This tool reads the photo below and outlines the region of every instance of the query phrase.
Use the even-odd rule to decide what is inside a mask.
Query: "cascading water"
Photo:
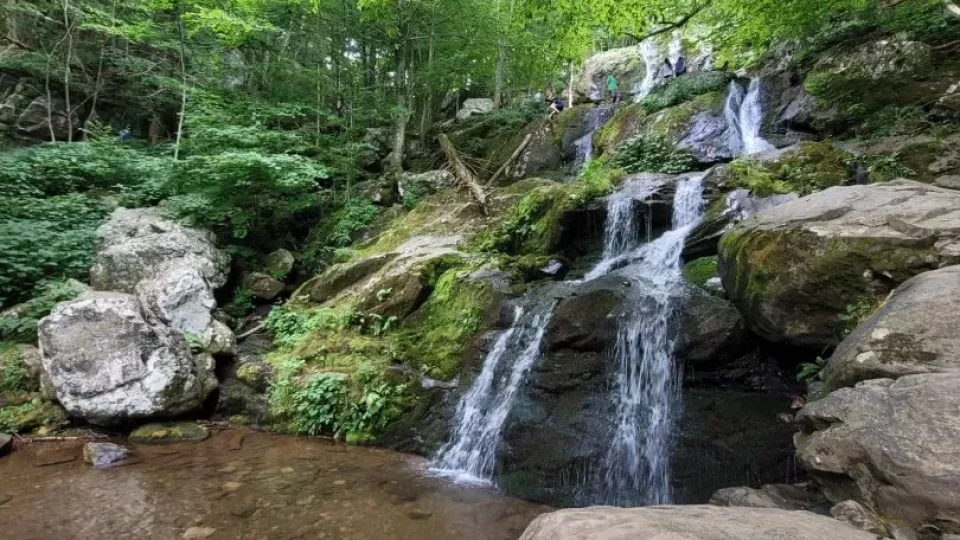
[[[433,463],[432,472],[466,483],[491,483],[495,470],[497,453],[504,424],[511,411],[524,378],[540,356],[545,333],[553,313],[554,303],[552,299],[540,300],[533,294],[534,305],[526,310],[516,308],[512,327],[502,334],[485,358],[481,372],[457,406],[454,421],[455,431],[450,441],[441,448]],[[608,199],[608,221],[605,228],[604,255],[594,273],[609,261],[616,260],[636,248],[639,230],[636,221],[635,203],[649,198],[661,183],[642,179],[626,184]],[[516,358],[511,366],[504,365],[507,358]],[[608,266],[602,272],[601,276],[610,270]]]
[[[658,79],[658,75],[661,68],[661,54],[654,39],[647,39],[640,43],[640,52],[645,64],[645,76],[639,87],[635,87],[635,101],[640,101],[645,97],[650,94]]]
[[[760,135],[763,117],[762,107],[760,97],[761,87],[759,78],[752,78],[746,91],[735,81],[730,83],[724,112],[727,123],[730,128],[730,139],[729,144],[736,154],[750,155],[776,149]]]
[[[574,142],[575,158],[573,168],[574,172],[579,172],[593,156],[593,142],[595,133],[607,122],[612,115],[614,109],[609,106],[603,105],[587,110],[584,115],[583,121],[586,133]]]
[[[521,385],[529,370],[540,356],[543,340],[553,309],[553,300],[536,305],[528,311],[517,309],[513,326],[501,336],[484,360],[481,372],[457,407],[454,422],[456,430],[450,441],[442,447],[435,460],[433,469],[435,473],[469,483],[491,483],[495,469],[497,452],[501,438],[502,428],[513,406]],[[516,359],[511,366],[504,366],[503,359],[512,357]]]
[[[671,324],[682,279],[680,258],[686,237],[703,217],[702,177],[692,177],[678,183],[674,204],[672,230],[655,240],[637,248],[629,256],[630,264],[618,272],[642,287],[643,301],[620,321],[615,351],[618,373],[616,382],[617,424],[611,445],[604,461],[597,488],[602,503],[623,506],[670,503],[672,498],[669,464],[669,450],[678,392]]]

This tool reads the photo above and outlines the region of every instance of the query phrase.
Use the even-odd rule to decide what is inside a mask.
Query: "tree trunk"
[[[410,116],[408,108],[410,103],[408,94],[410,87],[407,80],[407,44],[405,40],[401,43],[397,55],[395,77],[395,82],[397,89],[397,106],[400,111],[395,122],[393,147],[388,159],[389,168],[393,170],[402,170],[405,147],[407,126]]]
[[[174,154],[174,161],[179,159],[180,150],[183,134],[183,130],[185,118],[185,112],[187,101],[187,83],[185,61],[185,41],[182,11],[182,1],[178,1],[177,8],[178,29],[180,46],[180,71],[182,87],[181,101],[175,145]]]
[[[446,134],[440,134],[438,139],[444,151],[448,161],[455,175],[458,179],[470,192],[472,196],[480,206],[485,215],[488,210],[488,201],[487,196],[484,190],[468,167],[462,161],[455,147]]]
[[[63,0],[63,18],[66,35],[66,51],[64,67],[64,109],[67,132],[67,141],[72,143],[74,130],[70,87],[72,74],[71,63],[74,54],[73,41],[73,23],[70,18],[70,4],[69,0]],[[47,105],[52,107],[52,104]]]
[[[569,78],[568,87],[567,106],[571,108],[574,104],[574,86],[575,82],[574,71],[574,64],[571,60],[569,63]]]
[[[503,93],[505,77],[506,53],[506,48],[502,38],[498,45],[498,56],[496,66],[495,80],[494,103],[495,108],[500,109],[503,105]]]

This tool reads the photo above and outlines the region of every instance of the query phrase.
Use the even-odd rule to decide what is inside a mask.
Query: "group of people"
[[[663,60],[668,72],[665,78],[674,77],[678,77],[686,72],[686,65],[684,57],[681,54],[673,64],[669,58]],[[619,80],[611,73],[606,76],[607,95],[612,103],[617,104],[620,102],[622,96],[619,90]],[[566,105],[565,100],[559,96],[552,100],[549,109],[549,116],[551,117],[563,111]]]

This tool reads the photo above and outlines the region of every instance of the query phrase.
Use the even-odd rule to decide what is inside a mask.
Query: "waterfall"
[[[525,300],[533,300],[534,305],[527,309],[516,308],[512,326],[501,335],[485,358],[480,373],[458,404],[453,423],[455,430],[449,442],[442,447],[433,462],[433,472],[465,483],[491,483],[495,470],[497,453],[504,424],[511,411],[525,377],[540,356],[543,342],[554,308],[554,300],[539,300],[535,294]],[[603,259],[591,274],[599,272],[596,277],[606,274],[613,265],[604,266],[636,248],[639,234],[634,203],[649,199],[662,182],[642,178],[627,183],[607,199],[608,216],[605,232]],[[503,365],[512,360],[512,366]]]
[[[514,322],[510,329],[502,334],[486,357],[480,374],[458,404],[453,425],[457,428],[450,441],[442,447],[434,461],[433,472],[461,481],[472,483],[491,483],[495,471],[496,457],[504,424],[513,406],[521,385],[530,369],[540,356],[543,341],[553,309],[553,300],[535,306],[528,311],[516,309]],[[516,358],[512,366],[502,366],[504,358]]]
[[[682,53],[682,35],[679,30],[675,30],[672,34],[671,40],[668,51],[670,61],[671,65],[675,65]]]
[[[612,116],[615,109],[609,106],[601,105],[586,111],[583,121],[585,127],[586,133],[575,141],[574,145],[575,153],[575,158],[573,168],[574,172],[580,172],[593,156],[593,141],[596,133]]]
[[[734,80],[730,84],[724,112],[727,123],[730,129],[730,137],[729,144],[735,154],[751,155],[771,150],[775,148],[760,135],[763,118],[763,113],[760,98],[761,87],[759,78],[752,78],[746,91]]]
[[[703,216],[702,176],[679,181],[674,201],[672,230],[655,240],[639,247],[630,256],[631,264],[620,271],[642,287],[643,301],[620,321],[614,353],[618,370],[616,382],[617,423],[613,439],[604,461],[598,489],[602,503],[626,506],[670,503],[672,498],[669,464],[669,453],[675,409],[679,390],[673,356],[674,344],[671,334],[671,325],[682,280],[680,258],[686,237]]]
[[[661,184],[659,180],[639,179],[627,183],[618,191],[610,195],[607,200],[607,217],[604,233],[604,250],[601,260],[583,279],[587,281],[601,277],[607,274],[637,247],[640,232],[636,220],[635,204],[649,199]],[[647,236],[649,240],[651,213],[648,211]]]
[[[635,91],[635,101],[639,101],[650,94],[657,81],[657,77],[661,68],[661,54],[653,38],[643,40],[640,45],[640,52],[645,64],[645,77],[638,87]]]

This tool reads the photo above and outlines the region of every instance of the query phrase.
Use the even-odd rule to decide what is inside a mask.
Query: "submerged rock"
[[[88,294],[75,301],[59,305],[38,324],[43,366],[58,400],[70,414],[100,425],[110,425],[157,416],[172,416],[197,410],[217,385],[213,372],[213,360],[209,356],[192,354],[182,334],[149,320],[132,294],[98,292]]]
[[[627,509],[604,507],[562,510],[542,515],[535,520],[522,535],[520,540],[557,540],[562,539],[593,540],[637,540],[646,539],[693,540],[752,540],[771,539],[810,540],[876,540],[875,536],[833,519],[806,512],[759,508],[726,508],[711,506],[663,506],[657,507]]]
[[[918,529],[926,526],[935,527],[943,533],[960,533],[960,508],[957,504],[957,495],[960,491],[960,396],[960,373],[940,374],[907,375],[897,380],[877,379],[863,382],[854,387],[840,389],[817,401],[807,404],[797,416],[803,431],[795,436],[798,458],[824,488],[825,495],[834,502],[852,499],[874,509],[886,519]]]
[[[83,450],[83,457],[85,462],[94,466],[94,468],[108,468],[126,459],[130,453],[129,449],[117,444],[109,443],[101,443],[89,442],[84,445]]]
[[[130,440],[137,443],[153,444],[179,442],[197,442],[205,440],[209,435],[207,428],[199,424],[187,422],[168,424],[147,424],[136,429],[128,435]]]
[[[829,388],[849,387],[863,380],[878,378],[896,378],[907,375],[931,372],[960,373],[960,337],[953,314],[960,313],[960,266],[953,266],[918,275],[897,288],[877,311],[858,327],[837,347],[824,372],[824,378]]]
[[[848,312],[849,307],[881,298],[896,286],[917,274],[943,266],[960,262],[960,193],[905,180],[899,180],[881,184],[831,188],[762,212],[726,233],[721,240],[719,267],[725,290],[743,315],[750,329],[767,340],[811,347],[833,346],[839,343],[843,325],[840,315]]]

